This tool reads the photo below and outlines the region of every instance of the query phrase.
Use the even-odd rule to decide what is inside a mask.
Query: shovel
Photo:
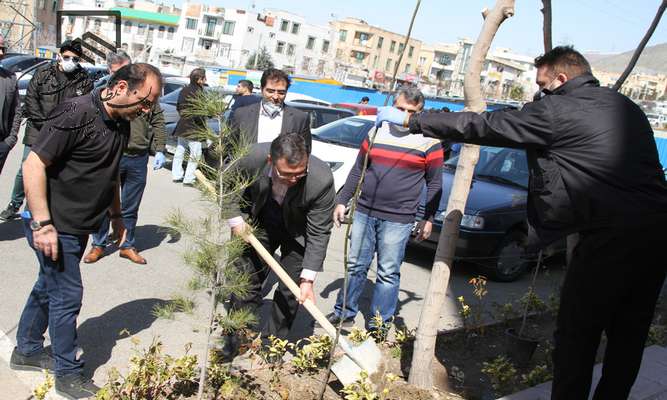
[[[332,370],[342,384],[347,385],[355,383],[359,379],[361,370],[366,371],[369,376],[378,371],[381,359],[381,352],[374,340],[371,338],[367,339],[359,345],[354,346],[344,337],[340,335],[338,344],[345,354],[343,357],[332,366]],[[246,233],[244,239],[252,245],[255,250],[276,274],[280,280],[284,283],[298,299],[300,296],[300,288],[289,276],[282,267],[264,247],[252,233]],[[336,328],[327,320],[325,316],[309,298],[302,304],[306,309],[331,337],[335,339],[336,333]]]

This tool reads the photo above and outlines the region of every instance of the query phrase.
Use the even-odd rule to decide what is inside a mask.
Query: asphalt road
[[[206,306],[206,296],[201,293],[195,294],[197,309],[193,315],[179,314],[172,320],[156,319],[151,312],[153,306],[162,304],[177,294],[191,296],[186,285],[192,273],[182,260],[182,254],[189,246],[188,238],[164,231],[166,215],[177,208],[189,216],[199,216],[206,212],[206,207],[197,190],[172,183],[169,170],[149,171],[148,183],[140,211],[136,245],[149,262],[144,266],[133,265],[114,252],[93,265],[81,264],[84,287],[83,307],[78,321],[80,344],[84,351],[87,372],[93,374],[97,383],[103,383],[111,366],[124,369],[134,347],[125,331],[140,340],[140,347],[145,347],[156,338],[163,343],[165,352],[177,355],[182,354],[187,343],[193,343],[192,351],[200,354],[203,347]],[[0,223],[0,271],[2,278],[0,294],[0,386],[0,399],[26,398],[29,388],[41,380],[40,374],[26,373],[17,375],[8,369],[7,363],[16,332],[16,326],[25,301],[36,278],[38,267],[34,254],[27,244],[20,226],[17,222]],[[411,328],[417,327],[424,295],[428,285],[433,252],[409,250],[402,268],[401,287],[397,320]],[[343,278],[343,228],[334,230],[323,272],[319,274],[316,283],[317,303],[326,314],[331,311]],[[464,266],[454,268],[439,325],[440,329],[451,329],[461,325],[456,298],[461,295],[472,301],[472,289],[468,281],[478,273],[472,269]],[[523,296],[530,283],[530,278],[526,276],[514,283],[488,283],[485,304],[502,303]],[[19,144],[12,152],[0,177],[0,208],[8,203],[22,148]],[[544,299],[559,285],[562,277],[562,267],[553,266],[538,279],[538,292]],[[312,319],[301,309],[290,337],[295,339],[312,333]],[[368,310],[372,289],[369,283],[361,301],[361,310]],[[356,321],[358,326],[363,326],[363,316],[359,315]],[[375,275],[372,269],[368,279],[374,280]],[[267,285],[268,300],[271,288]]]

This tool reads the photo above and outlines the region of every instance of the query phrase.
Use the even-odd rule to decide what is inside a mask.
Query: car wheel
[[[519,278],[527,269],[530,263],[526,248],[527,235],[520,231],[510,231],[502,240],[495,254],[496,258],[490,266],[489,273],[489,277],[493,280],[503,282],[512,282]]]

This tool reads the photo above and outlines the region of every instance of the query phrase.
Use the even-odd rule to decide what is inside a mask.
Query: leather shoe
[[[88,264],[97,262],[100,259],[105,256],[104,252],[104,248],[99,246],[92,246],[89,252],[85,255],[84,260],[83,258],[84,263],[88,263]]]
[[[119,254],[121,258],[125,258],[137,264],[143,264],[141,265],[147,264],[147,263],[146,259],[139,254],[135,248],[124,248],[119,250]]]

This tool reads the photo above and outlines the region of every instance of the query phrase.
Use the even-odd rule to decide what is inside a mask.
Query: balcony
[[[198,31],[198,35],[202,37],[203,38],[218,41],[219,39],[220,34],[219,29],[212,28],[208,27],[204,28],[200,28]]]

